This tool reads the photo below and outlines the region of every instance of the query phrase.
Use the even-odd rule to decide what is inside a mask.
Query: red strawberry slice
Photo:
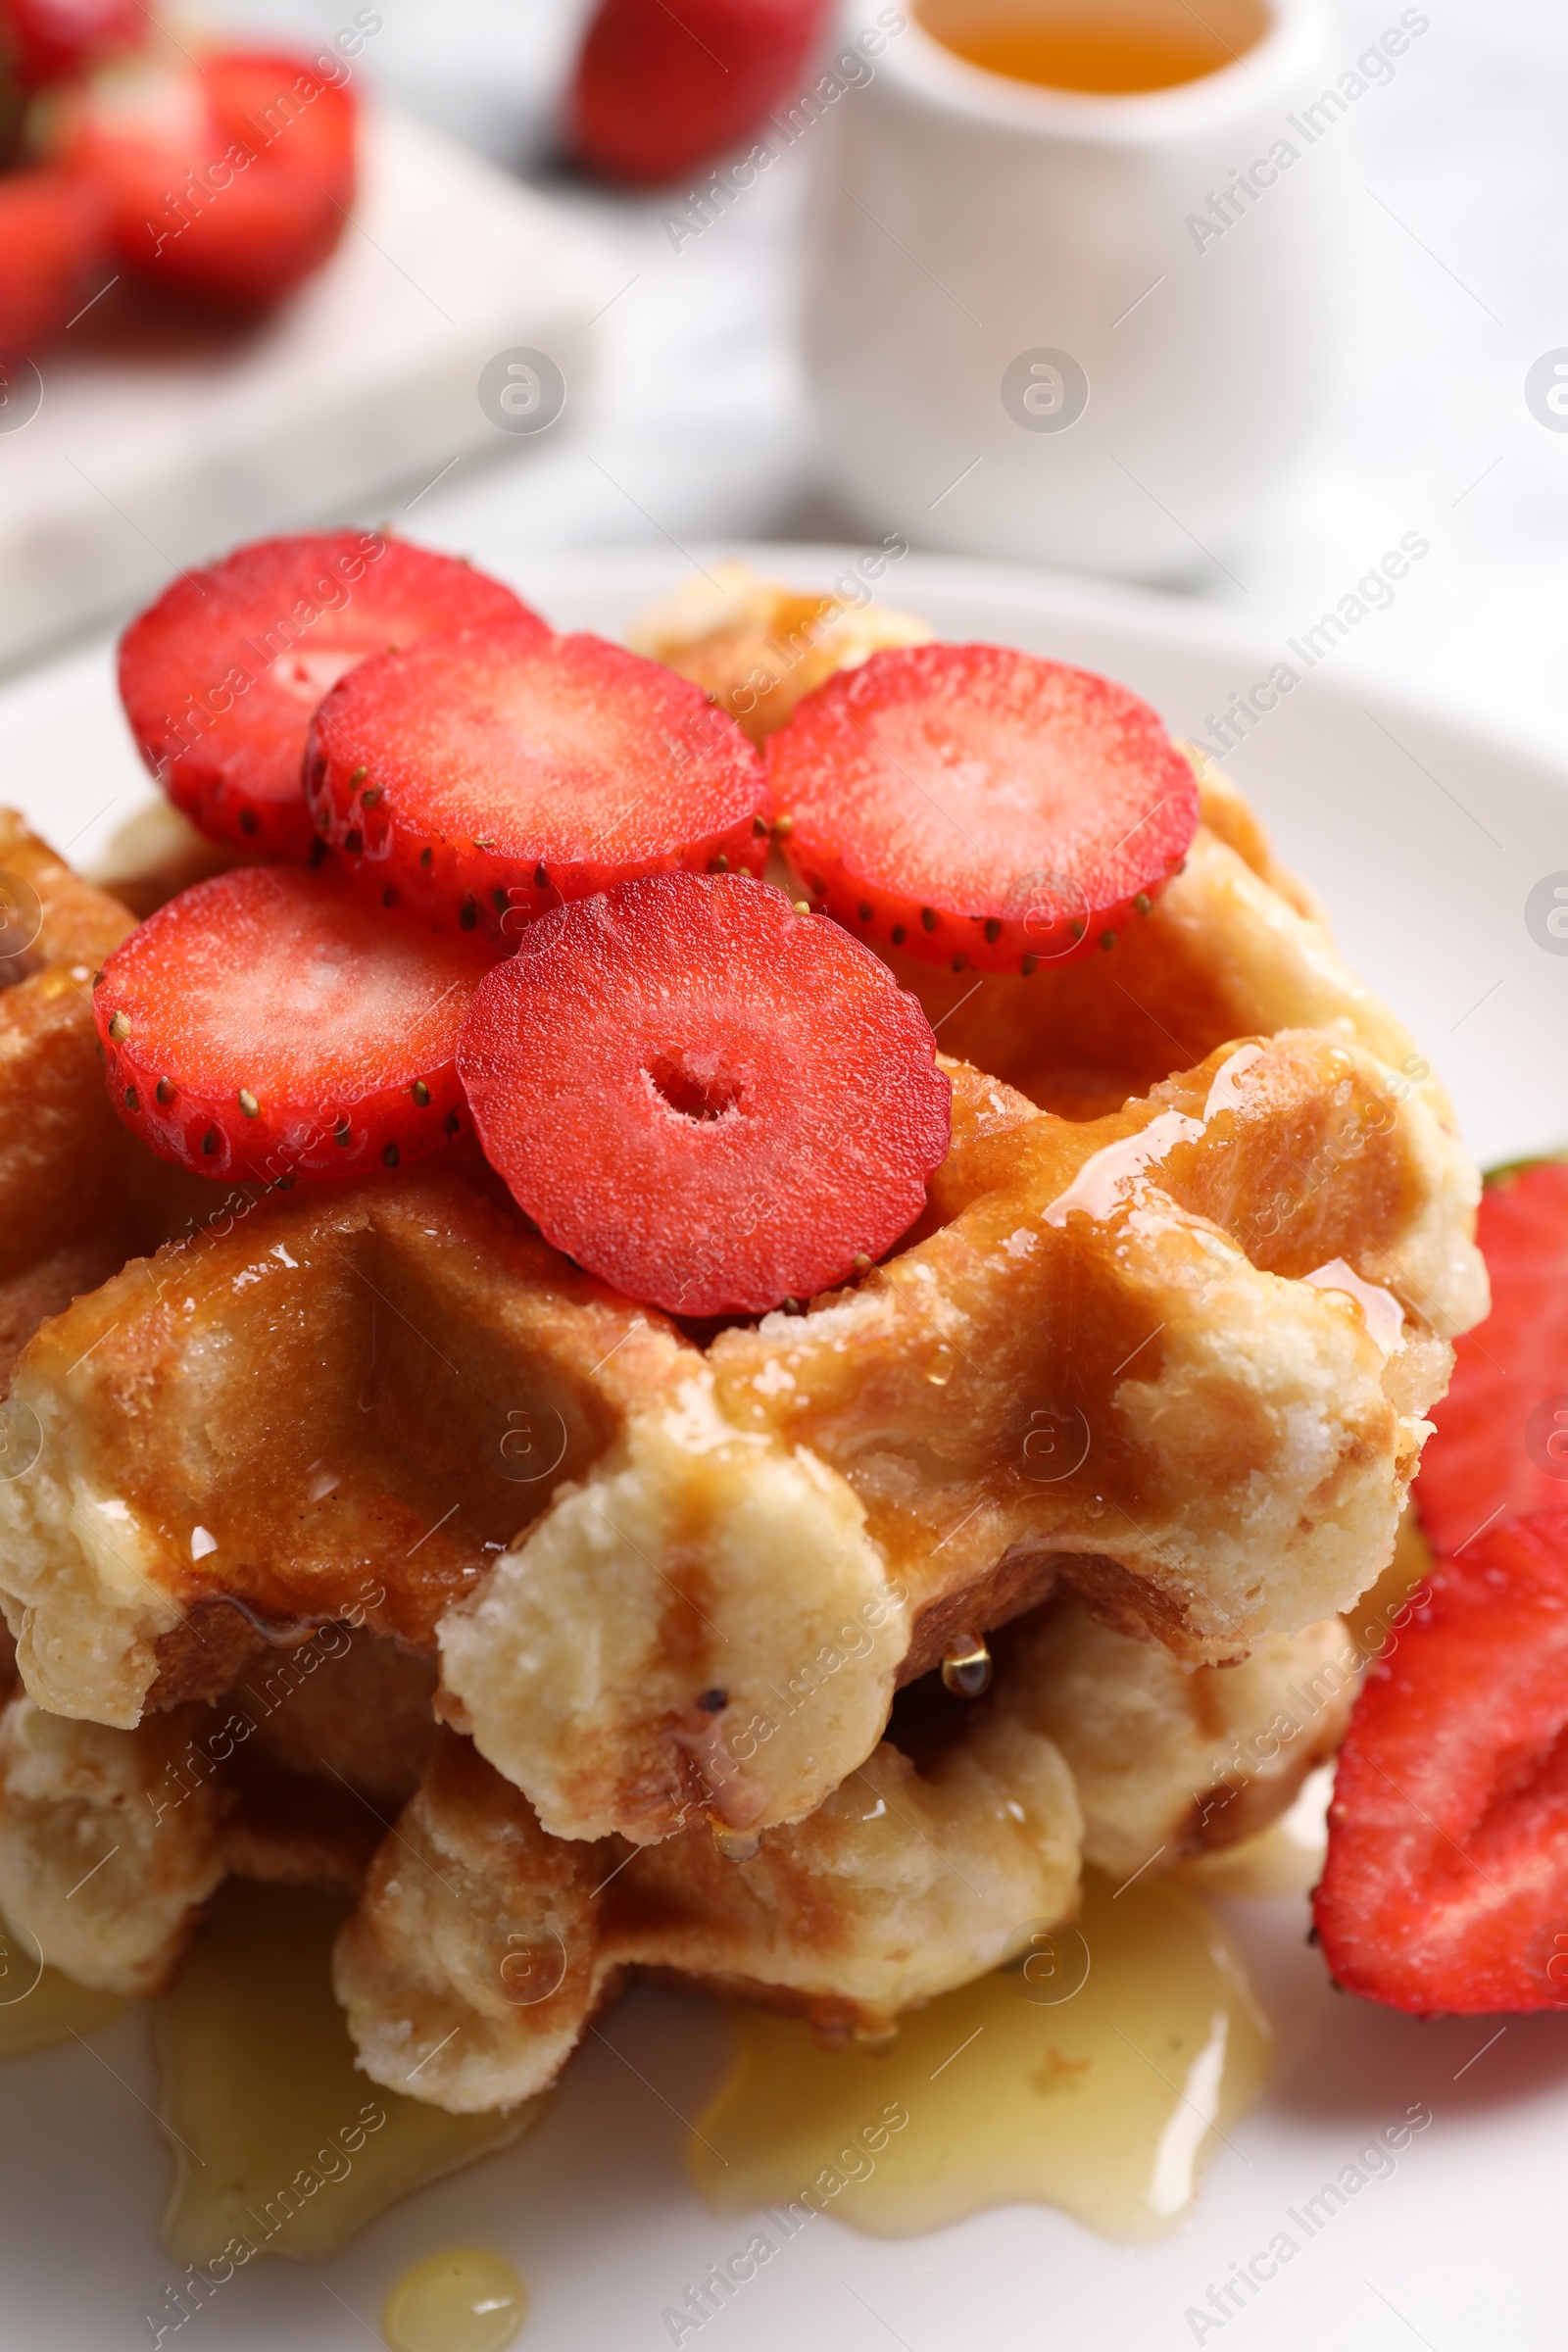
[[[454,1059],[459,1031],[489,959],[466,943],[439,940],[419,926],[377,912],[334,868],[243,867],[195,886],[151,915],[106,962],[93,999],[112,1098],[126,1125],[163,1156],[203,1174],[276,1183],[351,1176],[423,1157],[468,1125]]]
[[[140,47],[149,35],[151,17],[135,0],[0,0],[0,66],[23,90],[32,91]]]
[[[1313,1904],[1325,1958],[1345,1989],[1413,2014],[1512,2012],[1568,2004],[1568,1510],[1536,1514],[1492,1532],[1432,1579],[1432,1598],[1371,1676],[1359,1698],[1339,1762],[1326,1865]]]
[[[525,932],[515,957],[495,966],[478,993],[461,1039],[458,1063],[483,1148],[520,1203],[559,1249],[629,1296],[688,1316],[762,1311],[830,1287],[887,1249],[921,1212],[926,1178],[949,1149],[951,1096],[924,1013],[879,961],[827,920],[798,914],[783,894],[749,877],[669,873],[565,906]]]
[[[1489,1318],[1457,1342],[1454,1371],[1447,1396],[1431,1410],[1435,1431],[1424,1451],[1415,1494],[1422,1524],[1436,1550],[1458,1552],[1485,1529],[1526,1512],[1568,1508],[1568,1163],[1544,1161],[1498,1174],[1484,1187],[1476,1235],[1491,1277],[1493,1304]]]
[[[320,851],[303,793],[304,755],[311,718],[322,698],[343,674],[369,656],[444,628],[504,619],[544,638],[549,630],[510,590],[457,560],[374,533],[347,532],[287,536],[247,545],[211,568],[182,574],[125,632],[120,651],[120,693],[143,758],[174,802],[210,836],[263,854],[303,858]]]
[[[549,637],[535,625],[511,625],[437,635],[363,665],[328,695],[314,722],[306,764],[306,789],[318,829],[368,890],[396,889],[406,906],[442,930],[482,928],[509,947],[538,914],[624,880],[673,868],[760,871],[766,854],[765,784],[760,758],[732,719],[672,671],[590,635]]]
[[[683,0],[672,10],[661,0],[602,0],[586,35],[569,100],[569,140],[580,161],[611,179],[633,184],[657,184],[682,174],[743,137],[777,104],[801,96],[815,43],[828,12],[828,0]]]
[[[768,773],[786,857],[810,898],[863,938],[889,943],[927,962],[1024,972],[1089,950],[1143,914],[1186,855],[1199,819],[1197,780],[1153,710],[1120,686],[1088,672],[998,646],[932,644],[879,653],[808,695],[768,744]]]
[[[87,281],[99,250],[102,206],[92,185],[62,170],[44,169],[0,175],[0,358],[30,354],[60,332],[96,288]],[[4,400],[16,390],[0,386],[0,425],[5,422]]]
[[[62,135],[66,159],[100,184],[108,204],[111,237],[121,265],[166,292],[242,312],[271,305],[299,284],[330,255],[343,231],[355,190],[355,101],[347,88],[328,80],[297,55],[266,52],[217,52],[191,68],[149,63],[99,81],[70,111]]]

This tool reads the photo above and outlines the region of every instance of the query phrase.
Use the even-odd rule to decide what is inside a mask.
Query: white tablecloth
[[[1279,642],[1310,624],[1409,530],[1432,542],[1391,608],[1372,613],[1331,657],[1341,673],[1370,672],[1554,755],[1560,744],[1568,605],[1568,432],[1547,431],[1526,409],[1523,379],[1538,356],[1568,341],[1568,14],[1557,0],[1431,0],[1431,25],[1390,86],[1370,92],[1338,133],[1359,215],[1340,323],[1341,391],[1322,437],[1251,548],[1199,587]],[[622,257],[624,289],[605,318],[601,381],[561,428],[491,463],[466,460],[400,518],[409,531],[491,562],[520,549],[657,540],[855,535],[816,491],[793,346],[798,227],[812,155],[807,138],[719,223],[677,251],[662,224],[670,198],[617,200],[562,176],[550,162],[550,119],[584,11],[583,0],[378,0],[386,24],[363,54],[366,79],[537,179],[596,220]],[[229,22],[325,35],[352,13],[338,0],[233,0]],[[1337,38],[1348,63],[1399,13],[1391,0],[1344,0]]]

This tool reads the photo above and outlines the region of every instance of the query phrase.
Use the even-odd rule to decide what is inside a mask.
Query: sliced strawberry
[[[211,838],[239,844],[255,853],[303,858],[319,850],[303,791],[303,764],[310,720],[322,698],[343,674],[369,656],[444,628],[505,619],[543,638],[549,631],[509,589],[458,561],[377,533],[344,532],[293,536],[252,543],[205,570],[184,573],[126,630],[120,649],[120,693],[143,758],[172,799]]]
[[[33,91],[141,47],[148,37],[152,18],[135,0],[0,0],[0,65],[23,90]]]
[[[1484,1187],[1476,1234],[1492,1279],[1492,1311],[1487,1320],[1455,1343],[1456,1360],[1448,1394],[1431,1410],[1435,1431],[1423,1453],[1415,1496],[1425,1532],[1439,1551],[1458,1551],[1484,1529],[1525,1512],[1568,1507],[1568,1163],[1544,1161],[1498,1174]]]
[[[556,1247],[628,1295],[688,1316],[763,1311],[834,1285],[849,1274],[858,1253],[880,1255],[921,1212],[926,1175],[945,1157],[950,1138],[950,1084],[935,1068],[933,1035],[915,999],[900,990],[885,966],[828,921],[797,913],[783,893],[748,877],[668,873],[564,906],[525,933],[515,956],[495,966],[476,997],[459,1047],[459,1065],[484,1152]]]
[[[934,644],[879,653],[808,695],[768,744],[768,772],[786,858],[810,897],[860,936],[900,947],[925,962],[1015,971],[1085,952],[1142,914],[1183,859],[1199,820],[1196,777],[1152,710],[1120,686],[1088,672],[997,646]]]
[[[30,354],[64,329],[74,312],[94,291],[87,278],[99,251],[103,208],[92,185],[63,170],[42,169],[0,175],[0,356]]]
[[[581,52],[569,100],[569,141],[582,163],[612,180],[655,185],[682,174],[737,141],[782,100],[799,98],[816,40],[828,14],[828,0],[682,0],[677,11],[657,0],[600,0]]]
[[[101,79],[71,109],[63,138],[65,158],[98,182],[108,203],[113,245],[122,267],[167,292],[244,312],[273,304],[305,279],[334,249],[343,231],[355,190],[355,102],[348,88],[329,81],[299,56],[267,52],[217,52],[190,68],[151,63]]]
[[[1557,1509],[1494,1530],[1434,1575],[1430,1600],[1369,1676],[1339,1760],[1326,1865],[1313,1907],[1326,1959],[1344,1988],[1413,2014],[1516,2012],[1568,2004],[1568,1512]]]
[[[306,760],[306,789],[317,826],[368,890],[398,889],[404,904],[440,929],[482,929],[509,945],[542,912],[636,876],[678,868],[760,871],[766,853],[765,783],[760,759],[733,720],[669,669],[590,635],[549,637],[534,624],[450,632],[367,663],[335,688],[317,713]]]
[[[336,870],[256,865],[194,886],[150,916],[106,962],[93,999],[112,1098],[125,1123],[163,1156],[204,1174],[278,1183],[355,1175],[427,1155],[467,1126],[454,1057],[459,1031],[489,959],[465,943],[438,940],[420,926],[378,913]]]

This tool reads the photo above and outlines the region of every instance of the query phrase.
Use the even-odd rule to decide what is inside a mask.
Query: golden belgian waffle
[[[657,1840],[700,1802],[739,1829],[803,1819],[875,1747],[897,1684],[1062,1585],[1194,1662],[1218,1661],[1345,1607],[1385,1564],[1429,1404],[1448,1376],[1446,1338],[1479,1307],[1467,1171],[1418,1092],[1393,1102],[1381,1065],[1316,1032],[1292,1031],[1212,1056],[1102,1121],[1069,1122],[955,1064],[955,1141],[914,1239],[853,1292],[699,1343],[572,1269],[459,1166],[358,1189],[275,1196],[126,1269],[43,1327],[18,1363],[10,1408],[37,1427],[37,1463],[0,1488],[0,1575],[28,1690],[48,1709],[128,1727],[151,1705],[216,1695],[270,1636],[348,1616],[442,1662],[448,1713],[561,1836]],[[1260,1234],[1255,1205],[1289,1187],[1298,1213]]]
[[[873,1748],[895,1685],[1064,1584],[1193,1660],[1223,1658],[1348,1600],[1381,1567],[1452,1333],[1480,1312],[1485,1285],[1467,1234],[1475,1187],[1438,1090],[1278,874],[1239,798],[1213,779],[1189,867],[1113,956],[986,982],[939,1018],[1055,1110],[956,1064],[955,1144],[916,1234],[855,1292],[707,1344],[577,1275],[531,1234],[473,1161],[366,1190],[238,1204],[153,1260],[140,1259],[42,1331],[21,1368],[13,1418],[37,1430],[37,1467],[0,1488],[0,1573],[27,1685],[46,1707],[126,1726],[152,1705],[213,1695],[270,1634],[364,1607],[368,1624],[444,1661],[447,1710],[561,1835],[658,1839],[699,1800],[739,1828],[802,1819]],[[83,1121],[107,1117],[93,1073],[76,1067],[71,1100]],[[949,977],[909,971],[929,998]],[[491,1563],[522,1520],[521,1548]]]
[[[1073,1603],[1053,1603],[1004,1638],[993,1694],[973,1705],[927,1685],[901,1705],[888,1737],[806,1823],[771,1834],[753,1856],[726,1858],[701,1820],[657,1846],[556,1839],[466,1739],[435,1731],[418,1663],[341,1626],[257,1672],[213,1707],[181,1705],[125,1732],[50,1715],[19,1696],[0,1720],[0,1908],[79,1982],[133,1995],[161,1989],[223,1873],[332,1885],[361,1894],[338,1942],[336,1983],[365,2064],[375,2080],[458,2111],[506,2106],[549,2084],[594,2014],[630,1971],[803,2013],[825,2039],[882,2031],[903,2010],[993,1967],[1076,1909],[1081,1861],[1121,1876],[1250,1834],[1278,1812],[1340,1736],[1357,1671],[1354,1649],[1339,1621],[1266,1641],[1241,1668],[1185,1672],[1158,1647],[1112,1633]]]
[[[1075,1905],[1081,1857],[1119,1873],[1260,1827],[1338,1737],[1350,1687],[1336,1610],[1381,1570],[1453,1336],[1485,1308],[1484,1277],[1469,1239],[1476,1189],[1442,1094],[1398,1024],[1340,962],[1306,896],[1278,871],[1244,802],[1211,770],[1188,866],[1112,954],[1009,979],[905,966],[955,1060],[955,1143],[915,1231],[855,1289],[753,1328],[684,1329],[605,1290],[548,1250],[475,1157],[333,1195],[231,1195],[147,1159],[105,1103],[82,984],[125,920],[26,839],[79,933],[50,951],[72,977],[75,1054],[34,1054],[63,1112],[55,1160],[36,1166],[17,1270],[30,1282],[61,1246],[96,1250],[19,1297],[12,1341],[97,1278],[26,1349],[8,1426],[35,1430],[37,1461],[0,1486],[0,1579],[29,1690],[0,1726],[0,1905],[82,1981],[144,1991],[163,1982],[222,1872],[366,1887],[339,1946],[339,1989],[369,2072],[455,2109],[504,2105],[546,2083],[628,1968],[801,2009],[826,2034],[864,2030],[994,1964]],[[728,613],[658,644],[762,734],[818,676],[920,626],[731,583]],[[1011,1620],[991,1697],[933,1726],[928,1669]],[[55,1196],[83,1177],[72,1135],[92,1129],[103,1149],[62,1244]],[[1262,1756],[1289,1690],[1294,1734]]]
[[[944,1722],[900,1724],[806,1821],[768,1834],[754,1856],[726,1850],[700,1820],[655,1846],[551,1838],[526,1801],[465,1741],[446,1737],[434,1751],[420,1789],[376,1856],[365,1894],[339,1938],[333,1975],[364,2068],[377,2081],[459,2111],[508,2105],[546,2086],[626,1972],[805,2015],[824,2040],[883,2034],[900,2013],[1005,1962],[1077,1910],[1083,1860],[1128,1875],[1144,1864],[1225,1843],[1270,1821],[1342,1736],[1356,1679],[1353,1650],[1339,1620],[1267,1640],[1243,1667],[1186,1673],[1162,1650],[1101,1627],[1074,1603],[1054,1604],[1028,1622],[1004,1654],[994,1694]]]
[[[852,574],[849,593],[796,593],[763,581],[745,564],[732,560],[697,577],[643,614],[627,635],[632,649],[678,669],[730,712],[755,744],[785,722],[801,698],[840,669],[856,665],[876,650],[929,642],[932,631],[918,618],[867,601],[864,583]],[[869,562],[885,572],[889,559],[874,556]]]
[[[81,882],[13,812],[0,808],[0,1398],[6,1395],[16,1354],[43,1317],[60,1311],[77,1293],[93,1289],[122,1263],[130,1245],[122,1223],[122,1129],[106,1096],[91,1010],[92,973],[134,925],[126,908]],[[0,1423],[0,1478],[15,1472],[32,1432]]]
[[[68,984],[72,1060],[63,1105],[121,1174],[119,1201],[95,1196],[100,1250],[121,1256],[131,1193],[151,1193],[165,1231],[191,1230],[48,1322],[18,1366],[11,1423],[35,1433],[36,1466],[0,1485],[0,1583],[28,1689],[45,1707],[114,1725],[222,1690],[268,1638],[348,1614],[443,1664],[446,1712],[562,1837],[668,1837],[697,1801],[741,1830],[802,1820],[876,1746],[894,1688],[1062,1586],[1194,1662],[1223,1660],[1345,1606],[1382,1569],[1453,1335],[1484,1309],[1485,1279],[1469,1237],[1477,1187],[1437,1083],[1278,873],[1240,797],[1212,777],[1188,868],[1111,955],[982,984],[939,1022],[1039,1097],[955,1062],[955,1140],[920,1227],[855,1290],[752,1328],[694,1334],[601,1288],[546,1247],[474,1158],[360,1189],[232,1200],[214,1221],[211,1185],[158,1167],[124,1142],[85,1056],[81,983]],[[24,1208],[35,1262],[51,1237],[53,1170],[39,1166]],[[907,969],[929,999],[956,978]]]
[[[0,1914],[35,1937],[47,1961],[83,1984],[130,1996],[166,1987],[210,1894],[228,1873],[270,1883],[314,1884],[357,1895],[378,1845],[416,1787],[438,1730],[430,1706],[434,1678],[428,1664],[339,1623],[290,1651],[273,1651],[216,1705],[187,1704],[149,1714],[133,1733],[53,1715],[19,1694],[0,1716]]]

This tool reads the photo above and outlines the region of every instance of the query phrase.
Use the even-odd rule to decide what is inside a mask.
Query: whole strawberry
[[[678,177],[726,148],[804,84],[815,42],[828,13],[828,0],[679,0],[673,9],[657,0],[601,0],[585,38],[569,101],[569,140],[576,157],[590,169],[621,183],[655,185]]]

